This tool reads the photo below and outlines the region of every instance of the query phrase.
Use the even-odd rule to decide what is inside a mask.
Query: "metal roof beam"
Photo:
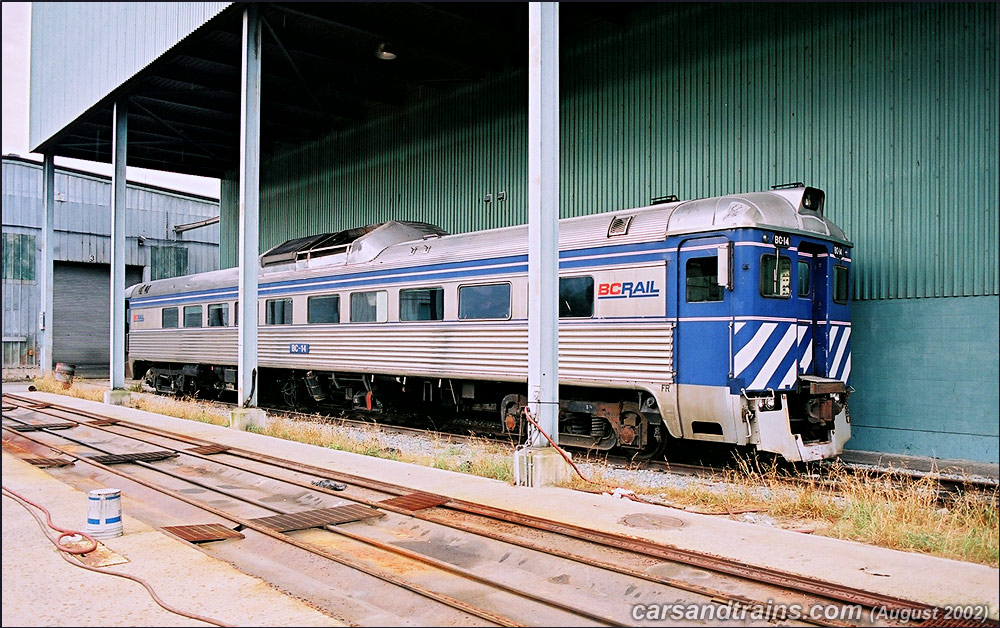
[[[328,112],[312,90],[308,82],[303,76],[294,60],[269,23],[263,16],[260,20],[276,44],[298,78],[302,87],[325,118],[329,116]]]
[[[192,146],[199,149],[204,152],[208,157],[219,158],[218,155],[199,142],[193,139],[170,123],[158,116],[140,103],[134,98],[128,99],[135,107],[144,112],[180,138]]]

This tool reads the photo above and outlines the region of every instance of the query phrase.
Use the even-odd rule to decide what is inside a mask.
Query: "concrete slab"
[[[131,399],[131,395],[128,391],[121,389],[114,389],[104,392],[104,403],[106,404],[119,406],[128,404]]]
[[[680,548],[700,551],[915,601],[937,605],[988,604],[995,619],[1000,609],[1000,571],[990,567],[755,525],[599,495],[548,487],[534,488],[515,487],[499,481],[312,446],[136,410],[43,393],[29,393],[39,399],[69,405],[235,447],[259,451],[293,460],[308,460],[311,465],[411,487],[415,491],[425,491],[600,530],[642,538]],[[643,519],[634,515],[661,515],[666,513],[682,522],[679,527],[647,529],[631,526],[626,522]]]
[[[2,625],[7,626],[188,626],[205,624],[169,612],[156,605],[145,590],[135,582],[78,568],[63,560],[29,513],[10,498],[4,498],[2,512],[3,547],[2,558]],[[167,604],[232,625],[261,625],[337,626],[342,624],[298,600],[283,594],[262,580],[247,575],[189,545],[152,528],[128,515],[128,495],[123,505],[124,535],[101,541],[109,549],[129,561],[107,568],[144,578]],[[6,452],[2,455],[3,485],[49,509],[56,525],[76,529],[86,529],[87,494],[72,488]]]

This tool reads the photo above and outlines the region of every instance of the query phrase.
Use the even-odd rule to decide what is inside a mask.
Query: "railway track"
[[[50,451],[102,478],[128,483],[127,491],[166,503],[165,510],[184,509],[186,520],[209,517],[244,532],[244,541],[211,544],[221,556],[233,558],[237,542],[281,555],[293,550],[361,574],[372,588],[399,588],[411,609],[419,606],[412,597],[443,608],[456,621],[485,625],[632,625],[629,602],[686,599],[693,603],[738,606],[798,604],[802,607],[857,605],[935,614],[935,607],[769,569],[764,569],[713,555],[679,549],[625,535],[602,532],[441,496],[412,492],[409,488],[241,449],[228,448],[187,436],[13,395],[3,395],[4,445],[33,456]],[[128,459],[120,465],[100,456],[124,454],[161,452],[161,461]],[[794,622],[789,625],[867,625],[864,620],[829,620],[823,617]],[[315,513],[353,510],[356,520],[330,521]],[[51,473],[67,480],[80,478],[74,464],[52,469]],[[310,527],[285,530],[296,517],[306,517]]]

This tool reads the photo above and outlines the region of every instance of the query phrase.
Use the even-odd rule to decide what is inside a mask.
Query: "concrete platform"
[[[603,496],[555,488],[519,488],[494,480],[337,451],[135,410],[49,394],[28,393],[42,400],[94,411],[226,445],[260,451],[294,460],[308,460],[310,464],[341,472],[354,474],[495,507],[515,509],[524,513],[609,532],[634,536],[681,548],[700,551],[919,602],[942,606],[962,604],[988,604],[995,619],[1000,609],[1000,569],[771,528]],[[642,529],[626,525],[623,520],[638,513],[670,516],[682,521],[676,528]],[[8,574],[18,574],[26,569],[13,565],[9,571],[4,553],[4,594]],[[4,524],[4,548],[8,547],[8,525]],[[3,481],[7,482],[6,456]],[[4,517],[9,508],[5,503]]]
[[[141,586],[135,582],[78,568],[63,560],[32,517],[17,502],[4,497],[2,512],[3,545],[2,560],[2,626],[199,626],[208,624],[170,613],[158,606]],[[108,569],[144,578],[165,602],[180,609],[234,625],[280,626],[285,625],[338,626],[343,624],[225,563],[210,557],[186,543],[169,536],[128,515],[127,505],[123,510],[124,535],[100,541],[105,547],[129,561]],[[86,530],[87,494],[58,481],[45,472],[5,452],[2,457],[3,485],[48,508],[56,526]]]

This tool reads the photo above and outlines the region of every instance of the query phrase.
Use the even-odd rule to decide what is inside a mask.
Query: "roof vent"
[[[608,229],[608,237],[620,236],[627,235],[631,223],[635,215],[630,215],[628,216],[614,217]]]

